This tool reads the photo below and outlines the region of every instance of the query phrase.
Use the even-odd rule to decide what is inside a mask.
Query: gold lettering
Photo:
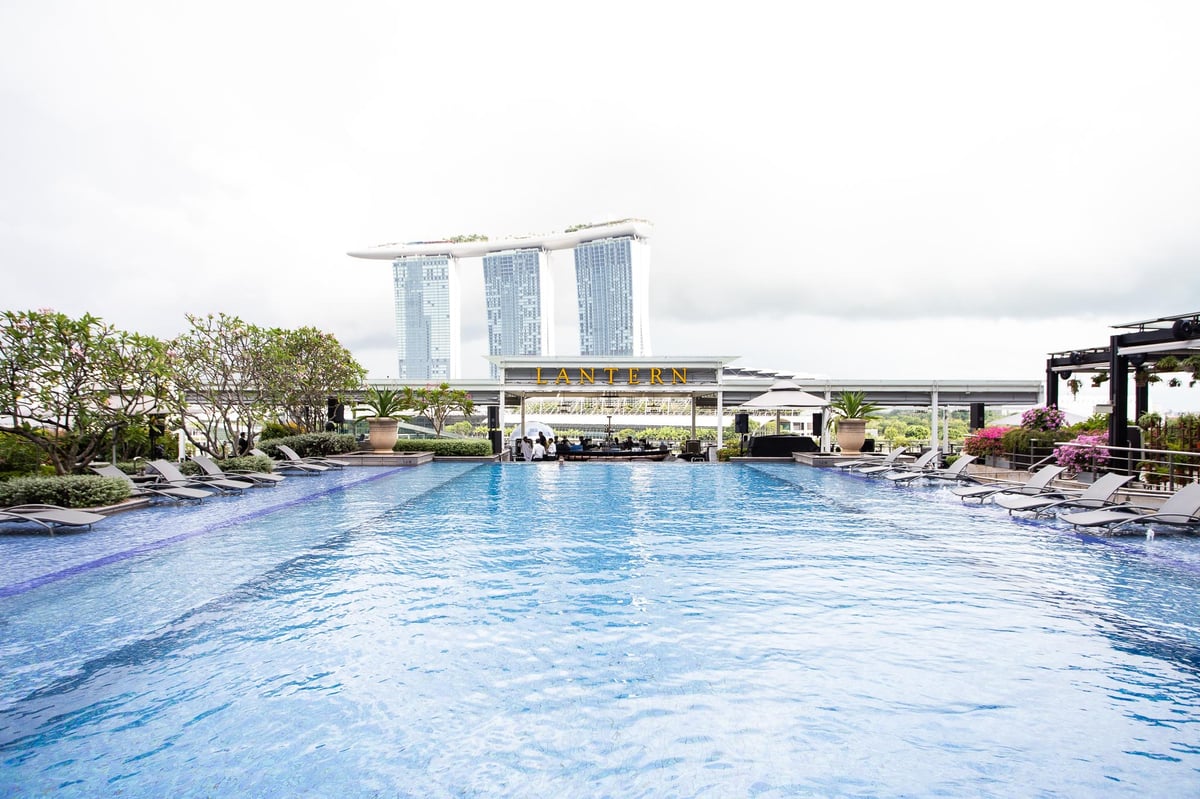
[[[672,368],[672,384],[680,383],[687,384],[687,370],[685,366],[682,370],[678,369]]]
[[[606,367],[601,370],[608,374],[608,384],[614,384],[614,374],[619,371],[619,367]]]
[[[542,380],[542,367],[536,367],[536,384],[541,385],[547,384],[548,381]]]
[[[662,372],[662,368],[652,367],[650,369],[650,384],[665,384],[661,376]]]
[[[595,369],[594,367],[590,370],[581,367],[579,370],[579,375],[578,382],[582,385],[585,380],[590,384],[595,384]]]
[[[628,384],[633,385],[640,384],[641,381],[638,379],[639,369],[634,367],[630,367],[628,371]]]
[[[565,383],[569,385],[571,381],[570,381],[569,377],[565,368],[560,368],[559,374],[554,381],[556,385],[560,383]]]

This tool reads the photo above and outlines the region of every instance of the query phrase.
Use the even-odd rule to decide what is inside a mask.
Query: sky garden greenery
[[[91,461],[103,458],[118,440],[145,441],[155,432],[181,430],[197,450],[219,456],[223,442],[234,441],[241,432],[250,435],[265,422],[281,423],[300,433],[322,430],[327,397],[361,387],[367,372],[332,335],[309,327],[296,329],[264,328],[224,314],[187,317],[188,330],[169,341],[120,330],[89,314],[75,319],[47,308],[34,311],[5,311],[0,320],[0,454],[15,451],[27,458],[31,449],[60,476],[80,471]]]

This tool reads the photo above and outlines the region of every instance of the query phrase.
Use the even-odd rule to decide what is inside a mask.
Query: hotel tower
[[[482,257],[488,346],[489,355],[557,355],[554,343],[554,295],[549,253],[556,250],[574,249],[580,354],[603,356],[650,356],[648,325],[649,241],[653,226],[638,219],[582,227],[558,234],[493,241],[435,241],[383,246],[349,253],[353,257],[392,261],[399,378],[404,379],[457,379],[461,367],[458,259]]]
[[[554,324],[554,293],[547,252],[542,249],[531,248],[491,253],[483,256],[483,267],[487,322],[488,355],[555,355],[553,342]],[[498,368],[493,364],[491,368],[492,377],[498,377]]]

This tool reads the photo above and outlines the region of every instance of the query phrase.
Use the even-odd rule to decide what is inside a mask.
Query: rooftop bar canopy
[[[938,440],[939,406],[970,406],[974,428],[982,425],[985,405],[1034,405],[1042,402],[1042,382],[1025,380],[939,380],[933,381],[816,379],[731,367],[736,356],[633,357],[617,356],[491,356],[487,359],[499,367],[499,380],[449,380],[451,387],[467,391],[478,406],[519,407],[523,426],[525,401],[530,398],[563,397],[666,397],[691,399],[694,429],[697,408],[715,409],[719,441],[723,436],[723,416],[764,393],[781,378],[791,378],[799,388],[827,401],[843,391],[863,391],[869,401],[884,406],[931,407],[931,430],[934,441]],[[405,382],[373,380],[371,386],[397,386]],[[422,386],[428,381],[408,381],[409,385]]]

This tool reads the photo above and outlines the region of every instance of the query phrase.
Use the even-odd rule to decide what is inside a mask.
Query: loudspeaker
[[[735,416],[734,424],[736,432],[742,434],[749,433],[749,417],[748,413],[737,413]]]
[[[986,425],[984,421],[985,415],[985,407],[984,403],[971,403],[969,407],[969,430],[974,431],[982,428]]]

